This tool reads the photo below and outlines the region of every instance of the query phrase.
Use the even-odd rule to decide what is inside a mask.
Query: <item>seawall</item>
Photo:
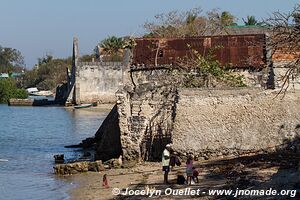
[[[190,152],[206,159],[226,155],[240,155],[245,153],[261,151],[273,151],[279,146],[292,140],[300,135],[300,112],[299,114],[300,104],[299,91],[294,93],[290,92],[283,99],[275,98],[277,93],[269,91],[256,89],[243,89],[239,90],[213,90],[209,91],[193,90],[180,90],[176,113],[172,138],[174,149],[183,153]]]

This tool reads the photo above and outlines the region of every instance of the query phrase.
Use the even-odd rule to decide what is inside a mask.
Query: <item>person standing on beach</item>
[[[102,186],[106,188],[109,188],[108,181],[107,174],[105,174],[104,173],[103,178]]]
[[[189,154],[186,164],[186,168],[187,180],[187,184],[190,185],[191,185],[193,177],[193,157],[190,155]]]
[[[171,144],[167,144],[164,151],[163,150],[162,159],[162,169],[164,172],[164,183],[167,184],[168,184],[168,176],[170,169],[170,156]]]

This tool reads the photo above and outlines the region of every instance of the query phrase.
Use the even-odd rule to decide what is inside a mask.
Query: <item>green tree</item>
[[[20,89],[16,87],[16,83],[14,80],[10,79],[5,79],[7,80],[0,80],[0,103],[7,103],[7,101],[11,98],[15,98],[24,99],[28,97],[28,96],[27,92],[23,89]]]
[[[255,16],[247,16],[247,20],[243,19],[244,24],[247,25],[259,25],[260,23],[256,20]]]
[[[21,56],[21,52],[16,49],[5,47],[0,46],[0,72],[6,72],[4,73],[15,72],[21,72],[24,67],[24,59],[22,55]]]

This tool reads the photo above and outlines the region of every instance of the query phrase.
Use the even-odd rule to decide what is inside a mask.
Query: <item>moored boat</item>
[[[93,104],[82,104],[74,106],[75,109],[87,108],[93,106]]]

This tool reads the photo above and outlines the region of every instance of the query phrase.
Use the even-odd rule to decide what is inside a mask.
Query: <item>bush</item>
[[[182,87],[192,88],[209,87],[216,87],[220,88],[225,87],[245,87],[246,85],[244,82],[244,77],[241,75],[234,74],[230,67],[223,66],[215,59],[214,54],[215,50],[222,47],[218,47],[211,48],[207,55],[203,56],[197,50],[191,49],[192,56],[184,58],[180,64],[179,62],[179,74],[180,78],[178,78]]]
[[[0,103],[7,103],[7,101],[11,98],[15,98],[24,99],[28,97],[28,96],[27,92],[23,89],[18,89],[14,80],[8,79],[4,80],[0,80]]]

